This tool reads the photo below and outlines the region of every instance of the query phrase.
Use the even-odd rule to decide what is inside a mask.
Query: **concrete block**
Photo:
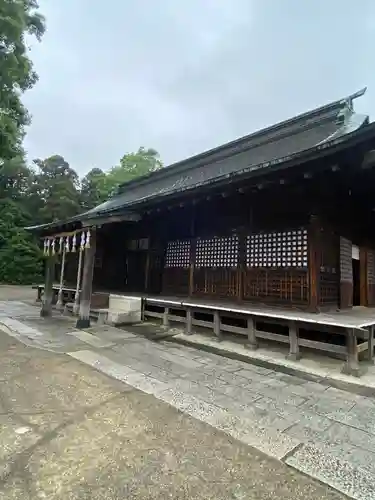
[[[137,323],[142,321],[142,299],[135,297],[129,297],[121,295],[110,294],[109,298],[109,302],[108,315],[106,321],[107,324],[112,325],[117,325],[126,324]]]
[[[114,326],[118,325],[131,324],[141,322],[141,312],[135,312],[137,311],[127,313],[114,311],[109,310],[107,315],[106,324]]]
[[[135,297],[129,297],[121,295],[110,294],[109,299],[109,309],[118,312],[123,312],[125,313],[141,311],[142,305],[142,299]]]

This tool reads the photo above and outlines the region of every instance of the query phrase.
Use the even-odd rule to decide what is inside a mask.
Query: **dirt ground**
[[[35,301],[37,296],[37,291],[33,289],[31,285],[29,286],[7,285],[0,285],[0,301],[12,300],[31,301]]]
[[[0,332],[0,499],[14,500],[37,499],[103,500],[126,499],[230,499],[269,500],[273,499],[334,500],[346,498],[276,460],[272,459],[201,422],[144,393],[116,381],[66,356],[24,346]]]

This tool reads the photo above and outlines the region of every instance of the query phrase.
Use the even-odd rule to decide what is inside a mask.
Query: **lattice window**
[[[269,267],[280,268],[307,268],[308,264],[307,229],[299,229],[290,231],[256,234],[247,236],[246,241],[246,263],[247,267],[258,267],[265,268]]]
[[[173,241],[168,243],[167,248],[165,262],[165,267],[170,268],[185,268],[189,267],[190,263],[190,241]]]
[[[237,267],[238,263],[239,240],[237,235],[234,235],[226,237],[216,237],[209,239],[198,239],[196,249],[196,267],[198,268],[202,267],[207,268],[230,268]]]

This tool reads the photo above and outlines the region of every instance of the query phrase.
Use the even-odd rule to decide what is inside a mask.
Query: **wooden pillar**
[[[358,353],[357,338],[355,329],[347,329],[346,341],[347,343],[347,359],[345,364],[342,369],[342,373],[358,377],[360,374],[358,357]]]
[[[46,260],[45,265],[45,275],[44,292],[42,300],[42,305],[40,313],[40,317],[47,317],[52,315],[53,286],[54,277],[55,273],[55,255],[49,255]]]
[[[193,316],[192,309],[189,307],[188,306],[186,313],[186,329],[185,331],[187,335],[191,335],[192,333],[192,322]]]
[[[253,318],[248,317],[247,320],[247,336],[248,334],[247,342],[245,345],[246,348],[250,350],[256,350],[258,347],[258,345],[256,337],[256,327]]]
[[[169,327],[169,308],[167,307],[164,308],[163,319],[163,326],[165,327]]]
[[[309,309],[313,312],[319,312],[320,294],[320,258],[321,254],[320,241],[320,226],[318,218],[315,214],[310,217],[310,222],[308,230],[308,262],[309,284]]]
[[[66,250],[65,245],[64,245],[62,253],[61,267],[60,272],[60,279],[58,295],[56,306],[58,309],[62,310],[64,306],[63,305],[63,292],[64,276],[65,268]]]
[[[367,355],[368,361],[369,363],[373,364],[374,352],[374,326],[370,326],[368,329],[368,336],[369,334],[368,341],[368,351]]]
[[[214,334],[218,340],[222,340],[221,339],[220,318],[219,311],[215,310],[214,312],[213,325]]]
[[[287,359],[289,359],[295,361],[299,360],[301,357],[299,346],[298,333],[298,328],[296,324],[296,322],[292,321],[289,325],[289,333],[290,351],[288,355],[287,354]]]
[[[79,311],[79,316],[77,320],[76,327],[81,329],[90,327],[90,309],[92,290],[92,285],[94,269],[96,246],[96,235],[94,230],[91,230],[90,247],[85,249],[85,256],[83,270],[82,287]]]
[[[77,270],[77,278],[75,296],[73,311],[74,314],[78,314],[79,310],[80,296],[81,281],[82,271],[82,265],[84,249],[80,248],[79,249],[78,265]]]

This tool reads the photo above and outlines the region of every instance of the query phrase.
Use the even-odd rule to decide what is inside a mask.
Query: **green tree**
[[[28,284],[40,282],[42,274],[42,252],[36,242],[23,228],[30,221],[17,203],[11,200],[0,200],[0,282],[11,284]]]
[[[6,160],[23,153],[22,148],[22,141],[24,133],[24,126],[29,123],[29,116],[21,101],[21,95],[35,84],[37,76],[33,69],[31,61],[28,56],[28,48],[26,42],[26,35],[31,35],[40,40],[45,30],[44,19],[38,12],[38,4],[36,0],[0,0],[0,166]]]
[[[61,155],[54,155],[43,160],[39,159],[33,160],[37,170],[31,181],[29,205],[32,209],[35,215],[35,222],[48,222],[66,219],[79,213],[81,209],[80,204],[79,179],[77,174],[69,165]]]
[[[24,203],[27,198],[28,191],[32,178],[33,172],[26,164],[22,155],[16,156],[10,159],[6,159],[0,167],[0,199],[9,198]]]
[[[108,178],[107,174],[98,168],[93,168],[82,178],[81,183],[81,203],[83,209],[88,210],[98,205],[103,202],[108,198],[110,189],[108,185]]]
[[[157,170],[163,166],[157,151],[151,148],[145,149],[144,147],[140,147],[136,153],[128,153],[123,156],[120,161],[120,164],[112,168],[107,174],[108,178],[107,187],[110,193],[115,192],[121,184],[142,176]]]
[[[146,149],[141,146],[136,153],[126,153],[121,159],[119,164],[113,167],[107,172],[95,167],[81,180],[81,204],[82,208],[87,210],[94,207],[107,200],[109,197],[117,192],[120,185],[124,183],[140,177],[159,169],[163,166],[157,151],[151,148]]]

